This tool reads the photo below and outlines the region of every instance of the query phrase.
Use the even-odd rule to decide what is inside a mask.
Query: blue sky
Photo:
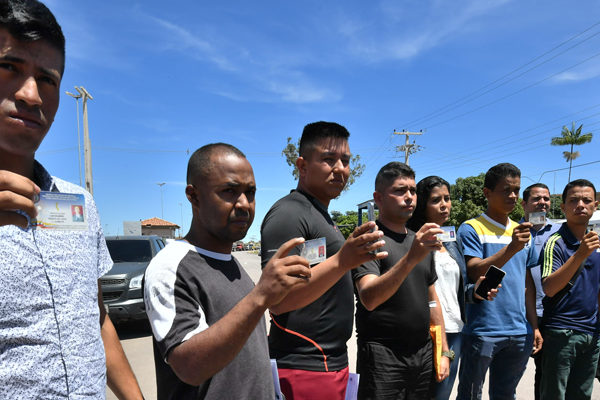
[[[424,148],[409,160],[419,179],[436,173],[453,183],[456,178],[479,174],[498,162],[512,162],[522,169],[524,187],[540,178],[558,193],[566,185],[568,171],[544,172],[569,166],[562,157],[563,148],[549,146],[551,136],[559,136],[561,127],[574,121],[595,135],[593,142],[577,149],[582,153],[573,165],[600,161],[600,3],[591,0],[538,2],[501,0],[409,1],[198,2],[186,1],[102,1],[46,0],[67,36],[67,62],[61,90],[61,104],[54,124],[36,156],[53,174],[78,184],[76,101],[64,93],[81,84],[95,97],[88,105],[93,157],[94,193],[106,233],[122,233],[122,221],[161,217],[161,192],[157,183],[163,182],[164,218],[188,229],[192,212],[183,191],[189,151],[216,140],[232,143],[245,152],[253,165],[258,187],[256,217],[247,239],[259,239],[260,223],[271,205],[296,185],[281,153],[288,137],[298,138],[305,124],[319,120],[340,122],[351,132],[350,147],[366,165],[365,173],[344,195],[331,203],[330,210],[354,210],[356,204],[371,197],[375,174],[384,163],[404,157],[394,150],[404,139],[391,134],[394,130],[425,131],[416,141]],[[600,162],[573,169],[573,178],[588,178],[600,186]]]

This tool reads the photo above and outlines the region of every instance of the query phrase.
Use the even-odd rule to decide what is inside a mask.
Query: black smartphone
[[[506,272],[500,269],[493,265],[491,265],[487,271],[485,277],[476,290],[476,294],[487,300],[487,294],[490,290],[498,287],[506,273]]]

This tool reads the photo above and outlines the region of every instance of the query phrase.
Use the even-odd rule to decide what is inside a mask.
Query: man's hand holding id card
[[[35,204],[38,212],[37,219],[32,221],[32,225],[43,229],[66,230],[87,230],[88,226],[84,195],[67,193],[42,191],[39,195],[39,201]]]
[[[320,263],[326,260],[327,257],[326,252],[326,237],[305,241],[301,246],[300,244],[301,249],[300,256],[306,259],[309,263],[309,265],[312,265]]]
[[[529,214],[529,222],[533,225],[535,226],[540,225],[545,225],[546,223],[546,213],[544,212],[535,212]]]
[[[594,232],[600,236],[600,224],[595,224],[594,226],[593,224],[592,231]],[[596,249],[597,250],[595,251],[600,253],[600,248]]]

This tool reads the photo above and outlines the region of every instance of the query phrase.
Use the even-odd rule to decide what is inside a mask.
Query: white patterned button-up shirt
[[[87,231],[70,231],[35,229],[30,228],[25,231],[15,226],[0,226],[0,399],[105,399],[106,371],[104,350],[100,332],[98,299],[98,279],[110,269],[112,264],[105,242],[96,208],[91,195],[80,187],[50,176],[42,166],[36,162],[34,180],[42,190],[85,194],[85,215],[89,224]]]

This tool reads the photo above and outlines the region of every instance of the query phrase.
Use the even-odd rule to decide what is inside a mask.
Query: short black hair
[[[594,201],[596,197],[596,191],[595,187],[591,181],[584,179],[578,179],[568,183],[565,187],[562,194],[562,198],[563,204],[566,203],[566,198],[569,190],[573,188],[578,186],[581,187],[590,187],[593,189],[594,193]]]
[[[350,134],[346,128],[339,124],[331,122],[320,121],[308,124],[304,127],[299,146],[299,156],[306,158],[320,140],[331,138],[340,138],[348,141]]]
[[[523,192],[523,199],[526,203],[527,202],[530,196],[530,193],[532,189],[536,188],[540,188],[548,190],[549,193],[549,189],[547,185],[543,183],[534,183],[526,188]]]
[[[381,192],[391,184],[396,178],[401,177],[415,178],[415,173],[413,169],[409,166],[407,164],[395,161],[392,161],[382,167],[379,171],[376,177],[375,182],[375,191]]]
[[[214,154],[232,154],[245,159],[246,155],[234,146],[226,143],[219,142],[205,145],[195,151],[189,159],[186,178],[187,184],[192,184],[193,179],[197,176],[206,177],[211,173],[212,166],[211,161],[211,156]]]
[[[52,12],[42,3],[36,0],[0,0],[0,28],[6,29],[17,41],[30,42],[41,40],[45,41],[58,50],[59,50],[63,57],[63,65],[65,57],[65,38],[61,28]]]
[[[428,201],[434,188],[446,186],[450,193],[450,184],[442,178],[438,176],[429,176],[424,178],[417,183],[417,201],[415,209],[411,218],[407,221],[406,226],[414,232],[418,231],[427,222],[426,217],[426,209]]]
[[[494,166],[488,170],[485,176],[484,183],[484,187],[489,189],[494,190],[499,181],[507,177],[521,177],[521,173],[519,169],[515,165],[508,163],[501,163]]]

